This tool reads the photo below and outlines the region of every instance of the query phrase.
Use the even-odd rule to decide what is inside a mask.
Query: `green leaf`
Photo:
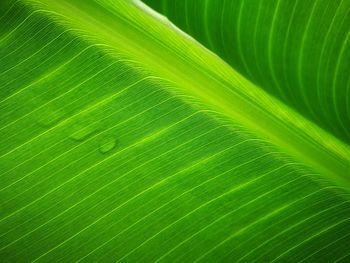
[[[165,15],[178,26],[217,54],[232,66],[256,84],[298,111],[321,127],[327,130],[346,142],[350,144],[350,80],[349,76],[350,60],[350,2],[341,0],[327,1],[292,1],[280,0],[276,1],[262,0],[253,1],[205,0],[178,1],[166,0],[144,0],[150,5]]]
[[[243,68],[231,66],[137,1],[6,0],[0,2],[0,113],[2,117],[0,127],[0,178],[1,182],[0,257],[2,261],[18,262],[79,261],[127,261],[131,262],[176,261],[334,261],[349,259],[350,226],[349,179],[350,149],[343,136],[319,128],[320,123],[311,121],[304,116],[272,96],[239,73]],[[332,110],[323,111],[333,117]]]

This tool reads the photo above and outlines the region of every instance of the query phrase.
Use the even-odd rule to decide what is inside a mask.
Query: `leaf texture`
[[[255,1],[205,0],[145,0],[144,2],[165,15],[178,26],[217,54],[237,70],[259,86],[295,109],[318,125],[334,134],[345,142],[350,143],[350,76],[349,72],[350,64],[350,2],[342,0],[318,1],[259,0]]]
[[[349,147],[261,90],[207,50],[175,29],[144,12],[135,1],[1,1],[0,28],[0,109],[1,113],[0,136],[0,194],[1,198],[0,239],[0,256],[2,261],[17,262],[81,261],[126,262],[192,262],[235,261],[239,262],[266,261],[345,261],[349,259],[350,225],[350,208],[348,188]]]

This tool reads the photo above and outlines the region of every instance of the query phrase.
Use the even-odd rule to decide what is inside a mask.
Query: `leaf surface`
[[[263,261],[333,260],[349,258],[348,245],[350,241],[349,166],[350,151],[348,146],[250,82],[222,60],[166,22],[147,13],[136,1],[36,1],[1,1],[0,28],[1,137],[0,152],[1,181],[0,256],[5,261],[32,261],[36,262],[59,261],[123,261],[127,262],[174,261]]]
[[[332,133],[345,142],[350,143],[350,78],[349,74],[350,62],[350,2],[342,0],[326,1],[294,1],[280,0],[276,1],[264,0],[251,1],[183,0],[176,1],[168,0],[145,0],[145,2],[166,16],[179,27],[217,54],[238,71],[271,94],[284,102],[321,127]]]

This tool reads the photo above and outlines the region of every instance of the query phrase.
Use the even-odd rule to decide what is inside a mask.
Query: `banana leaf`
[[[312,6],[306,1],[293,5],[288,1],[159,1],[145,1],[157,10],[167,15],[178,27],[140,1],[122,0],[1,0],[0,7],[0,257],[2,262],[293,262],[345,262],[350,260],[350,203],[349,88],[349,1],[319,1]]]

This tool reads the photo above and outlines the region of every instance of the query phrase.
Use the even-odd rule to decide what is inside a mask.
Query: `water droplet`
[[[44,110],[38,113],[37,122],[40,126],[47,127],[53,126],[63,120],[65,114],[60,110],[58,109],[50,109],[48,110]]]
[[[115,148],[116,144],[116,141],[114,137],[110,135],[108,135],[101,139],[99,146],[99,149],[101,153],[106,153],[110,151]]]
[[[54,103],[50,103],[42,107],[39,106],[43,105],[47,102],[39,98],[33,98],[32,101],[33,105],[38,105],[37,107],[41,107],[35,111],[35,116],[37,124],[43,127],[48,127],[56,125],[58,123],[63,120],[67,113],[68,112],[65,112],[64,108],[60,107]]]
[[[86,139],[92,134],[96,131],[97,131],[97,127],[94,123],[90,123],[82,121],[78,121],[71,126],[69,128],[69,138],[76,141],[82,141]]]

